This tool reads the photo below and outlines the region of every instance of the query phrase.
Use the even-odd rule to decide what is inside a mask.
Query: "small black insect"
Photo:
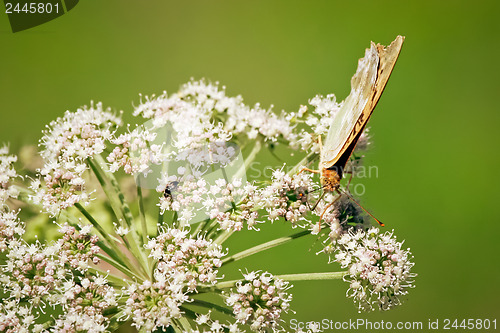
[[[168,198],[172,198],[172,192],[176,190],[180,182],[174,181],[168,183],[164,191],[164,197],[168,199]]]

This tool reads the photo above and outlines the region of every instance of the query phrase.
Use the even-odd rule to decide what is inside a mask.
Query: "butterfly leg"
[[[305,167],[303,168],[298,172],[301,173],[305,171],[307,171],[313,173],[318,174],[321,172],[318,170],[313,170]]]
[[[318,146],[319,144],[320,154],[322,151],[322,138],[320,134],[318,137]]]
[[[319,203],[323,197],[325,193],[324,190],[323,192],[316,202],[313,207],[309,207],[310,209],[310,211],[314,211]]]
[[[315,174],[319,174],[322,172],[319,170],[313,170],[305,167],[298,172],[300,173],[304,171],[307,171]],[[320,153],[322,150],[322,142],[321,135],[319,135],[318,138],[318,144],[320,149]]]

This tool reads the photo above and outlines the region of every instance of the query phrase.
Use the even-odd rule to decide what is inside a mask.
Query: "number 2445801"
[[[466,330],[492,329],[496,330],[497,326],[497,322],[496,319],[492,320],[488,319],[464,319],[460,321],[459,319],[451,320],[453,319],[444,319],[444,324],[443,329],[468,329]]]
[[[38,14],[45,14],[43,13],[49,14],[53,12],[59,13],[60,8],[58,3],[53,4],[49,2],[45,3],[33,2],[35,3],[23,3],[22,5],[19,3],[12,3],[8,2],[4,5],[6,5],[6,13],[9,14],[21,13]]]

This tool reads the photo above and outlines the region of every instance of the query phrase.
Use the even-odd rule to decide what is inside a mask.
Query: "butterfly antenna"
[[[346,188],[349,189],[350,184],[353,178],[354,172],[351,171],[350,173],[350,177],[348,182]]]
[[[347,196],[366,213],[376,221],[380,226],[384,227],[386,225],[383,223],[369,212],[360,204],[349,194],[345,191],[337,189],[338,192],[341,193],[345,194]]]

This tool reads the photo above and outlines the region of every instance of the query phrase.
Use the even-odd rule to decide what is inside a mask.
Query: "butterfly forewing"
[[[360,133],[364,128],[375,107],[386,84],[400,52],[404,37],[398,36],[389,47],[385,48],[381,45],[372,43],[370,48],[366,50],[365,57],[359,60],[356,73],[351,80],[351,91],[333,120],[322,149],[320,169],[327,169],[333,167],[345,153],[352,152],[352,145],[355,145]]]

